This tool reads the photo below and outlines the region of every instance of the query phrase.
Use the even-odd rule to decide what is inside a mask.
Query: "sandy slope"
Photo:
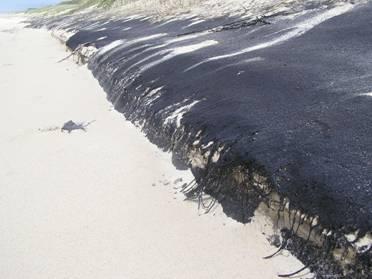
[[[0,278],[15,279],[30,278],[122,278],[276,278],[277,273],[294,271],[303,265],[289,255],[281,255],[270,260],[262,260],[263,256],[270,254],[276,248],[269,246],[261,231],[262,221],[244,226],[225,217],[219,208],[207,215],[201,214],[194,203],[182,201],[183,197],[175,188],[183,183],[173,183],[178,178],[183,178],[184,183],[192,178],[188,171],[177,171],[170,162],[170,155],[160,151],[146,140],[140,131],[124,120],[121,115],[111,110],[102,90],[86,68],[77,66],[68,60],[61,63],[55,63],[66,55],[62,46],[45,31],[21,29],[12,17],[1,17],[0,22],[0,128]],[[96,121],[87,128],[87,132],[78,131],[68,134],[54,129],[70,119],[77,121]]]

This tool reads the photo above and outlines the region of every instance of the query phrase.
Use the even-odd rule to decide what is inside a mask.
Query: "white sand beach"
[[[161,151],[147,140],[140,130],[125,120],[122,115],[112,109],[98,83],[85,66],[77,66],[71,59],[56,63],[68,55],[63,46],[45,30],[23,29],[16,16],[1,16],[0,21],[0,217],[0,278],[7,279],[115,279],[180,278],[214,279],[223,278],[266,279],[277,278],[277,274],[293,272],[304,266],[287,251],[269,260],[261,259],[276,250],[262,233],[264,224],[262,217],[257,217],[251,224],[243,225],[226,217],[218,206],[208,214],[198,211],[197,204],[185,201],[179,190],[182,184],[192,179],[191,172],[178,170],[171,164],[171,155]],[[85,131],[60,132],[60,127],[68,120],[79,122],[92,122]],[[309,274],[295,278],[312,278]]]

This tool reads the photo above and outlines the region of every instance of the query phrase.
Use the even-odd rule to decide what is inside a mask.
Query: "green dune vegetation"
[[[198,7],[199,4],[209,2],[201,0],[67,0],[55,5],[37,9],[31,9],[27,12],[30,14],[37,14],[50,15],[50,16],[58,14],[70,14],[94,8],[95,9],[100,9],[104,12],[111,12],[127,14],[143,14],[155,16],[160,15],[172,15],[182,13],[189,12],[192,7]]]
[[[337,5],[345,2],[349,2],[353,0],[310,0],[306,1],[302,0],[211,0],[67,0],[56,5],[43,8],[30,10],[29,13],[49,16],[65,14],[70,14],[83,11],[90,11],[99,9],[103,12],[118,13],[126,15],[131,14],[140,14],[160,19],[168,16],[189,13],[203,17],[212,17],[228,15],[235,15],[249,17],[254,17],[271,14],[279,13],[292,13],[301,12],[303,9]],[[355,2],[362,2],[366,0],[358,0]]]
[[[29,13],[48,15],[48,16],[74,13],[86,10],[90,11],[99,9],[103,12],[118,13],[126,15],[135,14],[140,14],[160,19],[164,17],[190,13],[202,17],[213,17],[229,15],[235,15],[247,17],[253,17],[281,13],[293,13],[300,12],[306,8],[329,7],[347,2],[353,2],[352,0],[309,0],[307,1],[301,0],[209,0],[67,0],[56,5],[43,8],[30,10]],[[354,2],[365,2],[367,0],[358,0]]]
[[[67,13],[72,13],[80,11],[90,7],[96,7],[104,9],[110,8],[115,2],[119,2],[116,0],[67,0],[55,5],[53,5],[45,7],[38,9],[31,9],[27,12],[32,14],[36,13],[39,14],[39,13],[52,15],[54,14]]]

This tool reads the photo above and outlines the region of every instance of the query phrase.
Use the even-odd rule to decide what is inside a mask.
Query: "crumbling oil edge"
[[[88,63],[88,67],[96,77],[107,94],[107,99],[114,104],[115,109],[122,113],[128,120],[140,127],[151,142],[157,145],[161,149],[172,152],[174,162],[190,167],[195,179],[191,184],[185,185],[183,191],[188,199],[196,199],[203,208],[208,212],[217,200],[221,204],[225,213],[230,217],[245,224],[249,221],[259,207],[272,217],[273,224],[276,230],[281,233],[282,242],[280,246],[288,250],[300,260],[315,274],[316,278],[370,278],[372,271],[372,246],[360,246],[356,245],[362,238],[371,237],[371,232],[360,231],[356,228],[332,228],[320,222],[319,217],[307,215],[300,205],[291,203],[288,198],[282,196],[263,168],[252,161],[242,161],[231,155],[232,146],[237,142],[232,141],[216,142],[207,147],[203,146],[203,131],[194,131],[193,127],[168,125],[164,125],[164,117],[159,113],[151,112],[142,103],[141,98],[131,98],[130,92],[126,92],[125,97],[115,95],[108,83],[103,80],[105,70],[92,62],[81,52],[76,53],[78,63]],[[210,195],[215,199],[206,205],[203,196],[204,192]],[[346,238],[348,234],[353,234],[353,239]],[[289,277],[289,274],[281,277]]]

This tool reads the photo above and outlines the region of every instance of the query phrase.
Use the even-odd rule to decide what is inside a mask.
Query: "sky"
[[[19,11],[24,10],[28,8],[32,8],[44,6],[57,3],[61,1],[62,0],[0,0],[0,12],[4,12]]]

